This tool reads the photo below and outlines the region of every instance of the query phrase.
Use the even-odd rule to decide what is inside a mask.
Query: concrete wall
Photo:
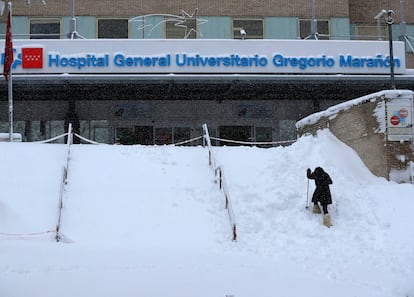
[[[409,171],[410,162],[414,160],[412,148],[412,141],[389,141],[387,135],[386,122],[386,103],[395,100],[393,93],[380,92],[370,96],[366,96],[359,100],[355,100],[337,105],[330,108],[325,112],[321,112],[320,116],[316,115],[311,116],[302,120],[297,123],[298,130],[298,134],[301,135],[308,133],[315,135],[317,130],[328,128],[337,138],[355,150],[369,170],[375,175],[399,182],[404,181],[410,181],[410,176],[405,172]],[[411,94],[411,98],[407,99],[412,106],[413,95],[411,91],[405,91]]]

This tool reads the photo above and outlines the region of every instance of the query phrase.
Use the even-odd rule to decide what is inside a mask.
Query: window
[[[272,140],[272,127],[255,127],[256,137],[255,141],[260,142],[271,142]],[[261,147],[271,147],[271,145],[269,144],[264,144],[260,145],[257,146]]]
[[[174,143],[177,143],[189,140],[190,138],[191,133],[191,129],[186,127],[174,127]]]
[[[135,144],[135,136],[134,129],[132,128],[116,128],[116,143],[122,144],[125,145],[130,145]]]
[[[379,28],[377,26],[371,25],[357,25],[357,34],[356,39],[361,40],[380,40],[378,39],[384,40],[388,39],[388,35],[387,33],[386,26],[384,25],[380,25]]]
[[[155,128],[155,143],[156,145],[160,145],[171,144],[172,142],[172,128]]]
[[[292,140],[296,139],[296,127],[295,125],[296,121],[292,120],[280,120],[279,123],[279,139],[282,140]]]
[[[128,19],[98,19],[98,38],[123,38],[127,39],[128,37],[128,28],[129,26]]]
[[[318,39],[324,40],[328,40],[329,38],[329,22],[326,20],[317,20],[317,33],[319,34]],[[311,22],[313,22],[309,19],[303,19],[299,20],[299,25],[300,39],[304,39],[310,36],[311,34]]]
[[[196,39],[197,37],[197,30],[196,26],[197,22],[196,18],[179,18],[175,19],[166,19],[165,24],[166,22],[166,38],[169,39]]]
[[[29,23],[30,25],[30,39],[60,39],[60,29],[61,25],[60,23],[60,19],[30,19]]]
[[[139,144],[146,145],[150,145],[154,144],[153,126],[137,126],[135,127],[135,131],[136,143]]]
[[[233,38],[236,39],[242,39],[242,37],[239,30],[243,29],[246,33],[246,39],[263,39],[264,34],[263,33],[264,29],[263,28],[263,20],[261,19],[233,19]]]
[[[220,138],[228,140],[247,142],[251,142],[252,140],[252,127],[250,126],[218,126]],[[238,146],[241,144],[233,142],[221,141],[220,144],[223,145],[234,146]]]
[[[257,127],[255,128],[256,134],[256,141],[259,142],[268,142],[272,141],[272,127]]]

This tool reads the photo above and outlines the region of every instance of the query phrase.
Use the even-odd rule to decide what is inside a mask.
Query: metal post
[[[389,40],[389,44],[390,64],[390,69],[391,83],[391,87],[392,89],[396,89],[395,81],[394,66],[393,44],[392,29],[392,25],[394,22],[394,13],[392,10],[388,10],[386,16],[385,15],[385,20],[388,26]]]
[[[12,142],[13,142],[13,98],[12,79],[12,68],[11,66],[8,82],[8,94],[9,112],[9,141]]]
[[[71,16],[70,31],[71,29],[70,35],[69,33],[71,39],[76,39],[77,37],[77,27],[75,13],[75,0],[71,0]]]
[[[8,82],[8,101],[9,119],[9,141],[13,143],[13,95],[12,76],[13,62],[11,66],[10,66]],[[12,6],[11,2],[8,3],[8,7],[10,14],[10,24],[12,21]]]
[[[406,32],[406,24],[404,16],[404,0],[400,0],[400,33],[399,40],[403,41],[405,40]]]
[[[315,0],[312,0],[312,12],[311,29],[311,33],[312,39],[318,39],[317,24],[316,15]]]

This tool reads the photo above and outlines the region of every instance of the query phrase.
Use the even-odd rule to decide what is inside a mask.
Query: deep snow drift
[[[224,204],[224,196],[218,189],[213,170],[209,167],[207,149],[200,147],[85,145],[72,145],[68,179],[63,198],[62,226],[63,242],[54,241],[58,210],[59,191],[62,168],[66,161],[66,146],[56,144],[0,143],[0,296],[11,297],[40,296],[44,297],[131,296],[159,297],[164,296],[259,296],[414,297],[414,186],[410,184],[397,184],[372,175],[354,152],[327,131],[321,131],[317,137],[305,136],[290,146],[265,149],[246,147],[214,147],[216,162],[223,167],[237,223],[238,242],[231,242],[231,228]],[[332,191],[334,202],[330,209],[334,226],[330,229],[321,225],[322,218],[305,208],[308,194],[309,200],[314,188],[313,181],[307,184],[306,169],[322,166],[333,179]]]

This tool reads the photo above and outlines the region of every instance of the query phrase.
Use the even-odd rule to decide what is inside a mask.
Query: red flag
[[[3,74],[6,80],[8,80],[11,71],[11,67],[14,59],[13,52],[12,38],[11,27],[11,14],[9,10],[8,14],[6,32],[6,37],[4,55],[4,65]]]

